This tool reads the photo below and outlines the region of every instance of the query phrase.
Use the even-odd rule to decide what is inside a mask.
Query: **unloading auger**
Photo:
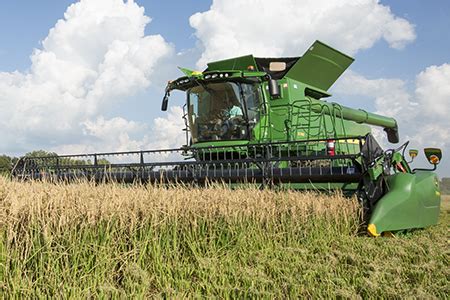
[[[185,92],[187,97],[183,117],[185,121],[186,145],[176,149],[168,149],[71,155],[51,155],[43,157],[22,157],[12,171],[12,175],[20,180],[41,179],[69,181],[80,178],[99,181],[170,183],[186,183],[198,185],[216,181],[237,185],[244,183],[303,190],[310,189],[327,191],[339,188],[347,194],[356,194],[364,209],[369,233],[374,237],[386,232],[426,227],[437,223],[440,209],[440,191],[437,177],[434,171],[442,156],[440,148],[425,148],[426,159],[433,165],[433,169],[411,169],[405,157],[408,142],[395,149],[383,150],[372,135],[370,125],[383,128],[390,143],[399,143],[398,127],[395,119],[325,101],[330,95],[327,91],[354,59],[316,40],[302,57],[272,58],[260,58],[250,55],[209,63],[207,69],[201,72],[180,68],[184,76],[168,83],[162,105],[162,111],[167,110],[170,93],[175,90]],[[418,154],[418,150],[410,150],[411,162]]]

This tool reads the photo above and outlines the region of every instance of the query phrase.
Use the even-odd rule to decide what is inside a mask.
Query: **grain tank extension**
[[[340,188],[347,194],[356,194],[364,208],[368,233],[375,237],[383,233],[425,227],[437,223],[440,206],[440,191],[437,177],[434,171],[442,156],[440,149],[426,148],[425,154],[433,169],[412,169],[404,155],[409,142],[399,147],[383,150],[371,134],[371,125],[383,128],[390,143],[399,143],[398,125],[395,119],[327,101],[330,87],[353,62],[352,58],[316,40],[302,57],[260,58],[249,55],[209,63],[203,72],[180,68],[185,75],[168,83],[161,110],[167,110],[172,91],[180,91],[186,94],[183,117],[185,122],[186,144],[177,149],[169,149],[73,155],[54,155],[43,157],[22,157],[14,169],[13,176],[23,180],[33,179],[70,180],[81,177],[96,181],[115,180],[122,182],[160,182],[204,184],[215,181],[225,182],[231,185],[247,183],[270,187],[277,186],[301,190],[310,189],[327,191]],[[418,154],[418,150],[410,150],[411,162]]]

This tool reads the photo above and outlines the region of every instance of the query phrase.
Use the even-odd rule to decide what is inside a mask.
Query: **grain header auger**
[[[330,95],[327,91],[352,62],[352,58],[316,40],[302,57],[270,58],[258,58],[251,55],[208,63],[207,69],[201,72],[180,68],[184,76],[168,83],[161,110],[167,110],[170,93],[175,90],[185,92],[187,97],[183,116],[186,126],[186,145],[176,149],[72,155],[51,155],[43,157],[22,157],[11,174],[20,179],[44,179],[69,181],[80,177],[98,181],[185,183],[202,184],[215,181],[225,182],[233,185],[244,183],[281,186],[285,188],[323,190],[340,189],[349,194],[356,193],[364,208],[369,233],[374,236],[387,232],[426,227],[437,223],[440,206],[440,194],[437,176],[434,171],[442,156],[439,149],[425,148],[425,155],[434,166],[431,170],[411,169],[404,155],[408,142],[395,149],[383,150],[371,134],[370,125],[382,127],[391,143],[399,143],[397,123],[395,119],[325,101]],[[412,159],[419,153],[415,150],[409,150]]]

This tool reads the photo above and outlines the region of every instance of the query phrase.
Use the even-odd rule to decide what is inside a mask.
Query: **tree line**
[[[9,174],[13,167],[17,162],[20,159],[16,157],[12,157],[5,155],[0,155],[0,174]]]
[[[0,173],[5,174],[9,174],[18,161],[20,159],[17,157],[5,155],[1,155],[0,158]],[[57,154],[53,152],[50,152],[42,150],[35,150],[37,151],[32,151],[25,154],[25,156],[30,157],[42,157],[53,156],[57,156]]]
[[[0,155],[0,175],[8,175],[14,167],[19,160],[19,158],[17,157],[5,155]],[[68,158],[63,158],[58,162],[62,165],[76,165],[93,164],[93,162],[89,160],[84,160]],[[59,157],[55,152],[50,152],[42,150],[35,150],[37,151],[32,151],[25,154],[26,157]],[[106,165],[111,163],[107,160],[103,158],[97,160],[97,164]]]

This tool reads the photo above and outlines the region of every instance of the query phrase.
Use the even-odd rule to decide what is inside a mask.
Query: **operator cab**
[[[258,85],[254,84],[229,81],[203,83],[192,87],[187,90],[188,123],[191,134],[192,143],[211,141],[250,140],[253,128],[258,122],[260,117],[261,97],[261,92]]]

